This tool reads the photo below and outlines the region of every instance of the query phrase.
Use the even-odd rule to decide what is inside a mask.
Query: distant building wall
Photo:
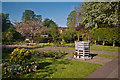
[[[41,37],[44,37],[48,38],[48,35],[41,35]]]

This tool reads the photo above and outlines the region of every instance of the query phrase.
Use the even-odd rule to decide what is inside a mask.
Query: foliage
[[[54,43],[56,41],[59,35],[58,28],[59,27],[55,24],[51,25],[51,35],[53,39]]]
[[[77,34],[78,32],[74,30],[68,29],[70,30],[66,30],[61,34],[61,38],[65,40],[65,42],[74,42],[76,40],[77,36]]]
[[[34,56],[45,57],[49,57],[53,58],[58,59],[62,58],[63,56],[68,54],[69,53],[58,51],[44,51],[36,50],[32,50],[33,57]]]
[[[72,28],[73,30],[75,28],[76,24],[76,16],[77,14],[75,10],[71,11],[72,12],[68,15],[67,22],[67,26]]]
[[[17,48],[15,49],[14,50],[10,55],[10,59],[9,60],[10,62],[22,65],[28,61],[31,57],[31,52],[27,49],[22,48],[22,49]]]
[[[85,2],[85,4],[83,4],[81,8],[77,7],[78,11],[79,15],[80,13],[81,23],[85,24],[86,27],[96,28],[103,27],[114,27],[118,26],[119,22],[118,19],[119,15],[118,17],[119,10],[119,6],[118,8],[119,2],[103,2],[105,3],[101,2]]]
[[[11,25],[12,25],[9,19],[9,14],[0,13],[0,16],[2,16],[2,32],[5,32],[10,26]]]
[[[48,31],[42,33],[45,34],[49,35],[49,37],[52,37],[54,43],[57,39],[59,34],[58,29],[58,27],[54,21],[47,18],[43,21],[43,26],[46,26],[48,28],[52,28]]]
[[[100,28],[92,30],[91,31],[92,36],[90,37],[94,40],[99,41],[104,41],[105,42],[106,41],[113,42],[113,44],[115,44],[115,42],[120,41],[119,36],[118,38],[120,31],[118,27],[115,28]],[[114,45],[114,46],[115,46],[116,45]]]
[[[46,31],[40,34],[43,35],[49,35],[47,36],[52,37],[51,34],[51,30],[47,30],[49,31]]]
[[[53,27],[51,26],[57,24],[52,20],[48,19],[50,18],[45,18],[43,22],[43,26],[49,27]]]
[[[16,31],[16,28],[11,25],[6,32],[2,32],[2,41],[9,41],[7,42],[17,41],[18,40],[19,41],[24,39],[24,38],[20,33]]]
[[[48,41],[48,40],[52,41],[52,38],[50,37],[46,38],[42,37],[34,37],[34,42],[45,43],[49,42]]]
[[[25,10],[25,12],[23,12],[22,19],[23,23],[24,22],[31,20],[37,20],[41,22],[42,18],[42,17],[43,16],[34,14],[34,11],[30,10]]]

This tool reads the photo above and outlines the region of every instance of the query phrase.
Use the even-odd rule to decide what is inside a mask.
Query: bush
[[[46,38],[42,37],[34,37],[34,41],[37,43],[47,43],[48,41],[49,39],[51,43],[52,39],[51,37]]]
[[[38,51],[34,50],[33,52],[32,50],[33,56],[46,57],[54,58],[58,59],[67,54],[66,52],[56,51],[43,51],[45,52],[41,51]]]
[[[27,59],[28,61],[31,57],[31,52],[27,49],[22,48],[22,49],[17,48],[15,49],[14,50],[10,55],[10,57],[9,61],[13,63],[16,63],[22,65],[26,62],[27,62]]]

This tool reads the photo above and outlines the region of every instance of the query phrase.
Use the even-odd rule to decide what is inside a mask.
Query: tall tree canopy
[[[42,17],[41,15],[37,15],[33,12],[35,11],[29,10],[25,10],[25,12],[23,12],[22,21],[25,22],[29,20],[39,20],[41,23]]]
[[[12,25],[9,19],[9,14],[0,13],[1,16],[2,14],[2,32],[6,31],[10,26],[11,25]]]
[[[80,15],[81,19],[81,23],[82,23],[87,27],[92,27],[90,28],[95,27],[95,28],[104,27],[114,27],[118,26],[119,22],[118,20],[119,14],[118,16],[119,8],[119,2],[84,2],[86,3],[82,5],[82,8],[81,8],[78,7],[79,10],[80,8],[79,13],[82,15]]]
[[[67,26],[70,27],[75,28],[77,20],[77,14],[75,10],[71,11],[72,12],[68,15],[67,22]]]
[[[56,24],[52,24],[50,25],[51,27],[51,35],[53,39],[53,41],[56,41],[59,35],[58,26]]]
[[[56,24],[53,20],[48,19],[50,18],[45,18],[43,22],[43,26],[50,27],[53,25],[57,25]]]

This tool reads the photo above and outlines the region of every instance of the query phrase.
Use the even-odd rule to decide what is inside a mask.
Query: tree
[[[11,25],[12,25],[9,19],[9,14],[0,13],[1,16],[2,14],[2,32],[5,32],[10,26]]]
[[[64,42],[74,42],[76,40],[77,36],[77,31],[69,29],[67,30],[66,30],[61,34],[61,38],[64,40],[66,41]]]
[[[22,21],[25,22],[29,20],[39,20],[41,23],[42,18],[42,17],[43,16],[34,14],[34,11],[30,10],[25,10],[25,12],[23,12]]]
[[[112,42],[113,42],[113,46],[115,46],[115,43],[118,41],[120,41],[119,36],[120,36],[119,32],[120,34],[120,30],[117,26],[116,28],[100,28],[92,30],[91,29],[92,36],[91,36],[94,41],[95,39],[95,43],[97,41],[103,41],[103,45],[105,45],[105,41]]]
[[[68,15],[67,22],[67,26],[73,28],[71,29],[75,29],[76,25],[76,17],[77,19],[76,15],[77,15],[75,10],[71,11],[72,12]]]
[[[2,32],[2,39],[3,41],[7,41],[12,42],[13,41],[22,40],[23,38],[23,36],[18,32],[17,32],[15,27],[12,26],[14,25],[11,25],[6,32]]]
[[[119,7],[119,2],[103,2],[105,3],[101,2],[84,2],[86,3],[82,5],[81,10],[78,6],[78,9],[80,9],[79,12],[81,15],[80,14],[81,19],[81,23],[82,23],[87,27],[92,27],[90,28],[96,27],[94,28],[105,27],[114,27],[118,26],[119,22],[118,19],[119,15],[118,17],[119,9],[118,5]]]
[[[59,33],[58,30],[58,26],[55,24],[54,24],[49,25],[51,26],[51,35],[53,39],[53,41],[56,41],[58,37]]]
[[[48,18],[46,18],[43,22],[43,26],[50,27],[52,27],[52,25],[56,25],[56,23],[52,20],[51,20]]]
[[[33,39],[35,35],[43,33],[45,31],[50,30],[50,28],[44,27],[42,26],[42,22],[35,20],[33,20],[29,21],[31,20],[27,21],[26,22],[25,24],[19,23],[15,23],[16,25],[15,26],[17,31],[23,35],[25,36],[28,35],[32,37],[32,41],[33,43]]]
[[[109,33],[108,36],[106,36],[109,41],[113,43],[113,46],[115,46],[115,44],[118,40],[120,43],[120,37],[119,39],[120,34],[120,30],[118,26],[117,28],[111,28],[107,29],[110,31],[106,31]]]

